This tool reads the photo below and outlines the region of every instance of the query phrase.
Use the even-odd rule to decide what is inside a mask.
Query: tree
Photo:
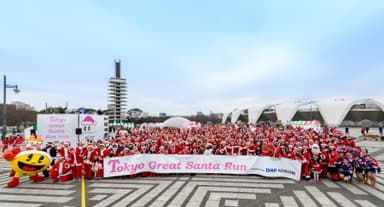
[[[36,122],[36,113],[37,113],[34,108],[30,105],[23,102],[12,102],[11,104],[7,106],[7,124],[10,126],[17,126],[17,127],[21,126],[26,127]]]
[[[61,107],[47,107],[49,108],[40,111],[39,113],[44,114],[64,114],[66,113],[65,108]]]
[[[15,102],[10,103],[16,106],[16,110],[25,111],[35,111],[34,107],[26,103],[18,101],[13,101]]]
[[[138,118],[142,116],[143,114],[143,110],[142,110],[138,108],[134,108],[127,111],[127,116],[131,118]]]

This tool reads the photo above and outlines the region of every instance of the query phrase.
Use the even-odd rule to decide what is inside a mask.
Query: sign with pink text
[[[184,173],[235,174],[255,174],[267,177],[284,177],[299,181],[301,172],[301,162],[296,160],[292,160],[284,158],[279,159],[269,157],[247,156],[224,156],[202,155],[171,155],[149,154],[138,154],[138,155],[119,157],[104,158],[104,177],[110,177],[137,174],[143,172],[166,173]]]
[[[66,141],[70,141],[73,146],[79,141],[85,141],[88,139],[104,139],[104,116],[93,115],[83,114],[38,114],[37,118],[38,136],[42,137],[45,143],[59,141],[59,142]],[[82,130],[81,136],[76,135],[76,128],[81,128]]]
[[[38,114],[37,117],[38,135],[44,139],[44,142],[67,141],[77,141],[77,137],[75,135],[75,131],[78,125],[77,122],[77,115],[75,120],[74,114]]]

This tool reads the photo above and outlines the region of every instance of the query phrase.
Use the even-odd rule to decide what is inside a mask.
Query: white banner
[[[78,126],[77,115],[69,114],[38,114],[37,119],[38,135],[42,135],[41,136],[46,144],[46,142],[63,141],[69,141],[72,143],[77,143],[77,136],[75,135],[75,131]]]
[[[77,127],[82,129],[82,133],[79,137],[80,141],[85,141],[88,139],[104,139],[104,116],[81,114],[37,114],[37,120],[38,134],[43,138],[44,142],[66,141],[70,141],[74,146],[78,141],[78,137],[75,132]]]
[[[301,172],[301,162],[296,160],[292,160],[284,158],[278,159],[269,157],[247,156],[224,156],[202,155],[175,155],[140,154],[131,156],[104,158],[104,177],[110,177],[135,174],[143,172],[168,173],[208,173],[231,174],[255,174],[270,177],[285,177],[299,181]]]
[[[80,141],[85,141],[88,139],[103,139],[104,137],[104,127],[105,129],[104,122],[104,116],[98,115],[94,115],[82,114],[80,115],[79,124],[79,128],[83,129],[82,130],[82,133],[80,137]]]

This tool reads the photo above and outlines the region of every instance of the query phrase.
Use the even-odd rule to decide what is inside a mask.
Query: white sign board
[[[108,177],[128,175],[144,172],[167,173],[204,173],[235,174],[256,174],[268,177],[284,177],[296,180],[300,180],[301,168],[301,162],[297,160],[292,160],[284,158],[278,159],[269,157],[249,156],[225,156],[203,155],[170,155],[148,154],[138,154],[138,155],[119,157],[104,158],[104,177]]]
[[[81,133],[80,139],[81,141],[85,141],[88,139],[103,139],[104,137],[104,127],[105,129],[104,122],[104,116],[96,115],[81,114],[80,117],[79,122],[79,126],[82,130],[82,135]]]
[[[75,132],[77,127],[82,129],[82,133],[79,137],[80,141],[85,141],[88,139],[104,139],[104,116],[81,114],[82,115],[74,114],[37,114],[37,120],[38,134],[43,138],[44,142],[51,142],[60,141],[58,142],[66,141],[70,141],[73,146],[78,142],[78,137]]]

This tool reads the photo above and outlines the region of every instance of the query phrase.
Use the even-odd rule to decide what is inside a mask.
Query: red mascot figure
[[[95,151],[95,146],[92,144],[88,144],[87,148],[85,150],[84,148],[83,157],[83,168],[84,172],[83,173],[87,179],[92,179],[93,175],[92,166],[98,156],[98,154],[96,150]]]
[[[57,181],[66,182],[72,179],[72,170],[70,161],[65,159],[63,155],[59,154],[57,158],[57,162],[53,165],[50,171],[50,175],[53,182],[59,182]]]

